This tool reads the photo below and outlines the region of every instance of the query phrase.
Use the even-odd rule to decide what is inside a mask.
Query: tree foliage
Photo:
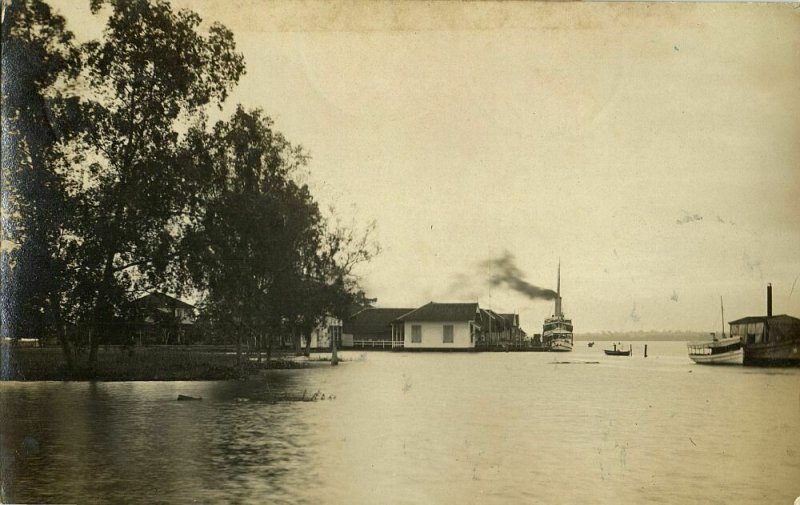
[[[199,33],[200,17],[189,11],[175,11],[164,1],[128,0],[109,2],[113,8],[102,41],[89,42],[82,47],[84,65],[80,109],[80,134],[75,140],[64,145],[61,172],[67,181],[67,195],[76,203],[60,245],[63,256],[73,273],[68,306],[75,309],[74,319],[91,319],[95,327],[92,337],[92,360],[101,341],[101,327],[110,322],[125,300],[125,292],[163,283],[177,251],[176,247],[198,203],[194,190],[201,184],[196,169],[181,156],[186,140],[180,133],[183,121],[200,113],[208,104],[221,104],[244,70],[243,57],[236,52],[232,33],[220,25],[212,25],[207,35]]]
[[[206,137],[203,142],[197,142],[196,165],[207,164],[203,172],[210,174],[203,218],[188,236],[184,246],[195,283],[207,291],[207,312],[216,316],[217,321],[239,335],[246,333],[271,336],[289,332],[296,336],[309,335],[326,314],[337,312],[343,303],[348,303],[355,283],[345,284],[353,264],[340,263],[341,253],[352,245],[342,232],[331,233],[308,187],[297,182],[292,174],[309,160],[300,148],[292,145],[279,133],[274,130],[272,121],[259,110],[247,111],[239,106],[230,121],[217,123],[209,134],[204,134],[202,128],[189,133],[192,138]],[[352,261],[358,261],[366,252],[349,249]]]
[[[65,267],[58,259],[53,246],[58,239],[69,202],[64,197],[63,179],[53,170],[54,145],[68,139],[71,132],[68,114],[54,115],[53,110],[62,98],[50,89],[58,80],[74,78],[80,68],[79,53],[63,18],[53,13],[47,4],[39,0],[20,0],[5,5],[2,28],[2,132],[3,241],[16,244],[12,250],[3,249],[2,293],[3,303],[3,333],[14,336],[51,335],[59,333],[60,313],[60,286]]]
[[[10,172],[13,199],[3,211],[18,216],[12,238],[17,244],[15,255],[5,268],[29,283],[28,293],[15,299],[29,307],[31,315],[17,319],[26,332],[47,332],[33,323],[41,313],[49,313],[53,328],[79,327],[89,329],[90,365],[96,361],[98,346],[106,340],[108,326],[123,315],[130,300],[143,291],[193,289],[202,292],[206,314],[216,327],[228,328],[225,337],[240,342],[243,335],[309,334],[326,314],[346,316],[347,308],[363,297],[352,267],[371,258],[367,238],[325,220],[307,185],[297,182],[296,171],[309,161],[302,149],[286,140],[262,111],[238,107],[229,119],[209,126],[206,109],[221,105],[245,69],[242,55],[236,50],[232,32],[216,23],[201,31],[201,18],[187,10],[174,10],[165,0],[91,0],[92,11],[109,15],[102,38],[76,46],[61,17],[54,15],[42,0],[13,1],[3,24],[3,68],[21,73],[22,79],[3,79],[3,129],[12,136]]]

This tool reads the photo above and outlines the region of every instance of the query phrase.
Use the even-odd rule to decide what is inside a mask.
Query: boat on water
[[[590,348],[594,346],[594,342],[589,342],[588,344],[588,348],[589,346]]]
[[[772,315],[772,284],[767,284],[767,316],[750,316],[730,322],[730,335],[742,339],[743,365],[780,366],[800,366],[800,319],[786,314],[778,315]]]
[[[543,326],[542,340],[548,350],[552,352],[568,352],[572,351],[573,343],[573,329],[572,320],[565,317],[562,308],[562,299],[560,293],[560,262],[559,260],[557,286],[554,315],[545,319]]]
[[[690,359],[699,364],[743,364],[743,355],[741,337],[731,336],[725,337],[724,320],[724,308],[721,297],[720,302],[722,321],[722,338],[717,338],[715,333],[711,334],[713,340],[704,342],[691,342],[687,343],[687,348]]]
[[[702,364],[734,364],[741,365],[743,362],[743,354],[741,340],[739,337],[732,337],[716,338],[714,335],[712,341],[702,342],[691,342],[687,344],[689,356],[695,363]]]
[[[613,349],[604,349],[604,353],[609,356],[631,356],[632,352],[632,346],[629,346],[629,350],[623,350],[620,344],[619,350],[616,343],[614,344]]]

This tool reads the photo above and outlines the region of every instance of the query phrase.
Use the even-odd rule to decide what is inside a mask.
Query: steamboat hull
[[[800,337],[796,337],[790,341],[776,342],[771,342],[760,344],[749,344],[744,347],[743,358],[744,365],[755,366],[800,366]]]
[[[750,316],[730,322],[731,335],[741,337],[743,352],[743,364],[754,366],[800,366],[800,318],[795,317],[784,314],[778,315],[773,315],[772,306],[772,284],[767,284],[767,316]]]
[[[568,341],[552,341],[549,351],[554,352],[568,352],[572,351],[572,343]]]

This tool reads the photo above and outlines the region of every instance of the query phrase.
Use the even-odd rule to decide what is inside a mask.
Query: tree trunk
[[[303,354],[306,357],[310,357],[310,351],[312,336],[312,332],[306,332],[304,336],[305,340],[305,348]]]
[[[58,331],[58,337],[64,356],[68,371],[71,373],[74,369],[74,359],[71,347],[66,333],[66,326],[62,324]]]
[[[331,361],[331,365],[334,366],[338,365],[337,343],[338,337],[338,327],[334,327],[334,331],[332,333],[331,338],[332,354]]]
[[[237,326],[236,331],[236,359],[237,367],[241,367],[242,357],[242,341],[241,328]]]
[[[293,333],[293,340],[295,351],[295,356],[299,356],[303,355],[301,338],[302,338],[301,332],[298,331],[297,327],[293,327],[292,331]]]
[[[263,333],[259,332],[256,336],[257,357],[257,361],[259,365],[262,363],[262,357],[263,337]]]
[[[93,374],[96,368],[99,348],[101,342],[104,329],[104,323],[109,321],[109,312],[110,304],[108,299],[111,283],[113,279],[113,262],[117,252],[112,252],[106,257],[102,281],[99,288],[97,298],[95,302],[94,319],[94,330],[90,334],[90,343],[89,366],[90,372]]]
[[[90,330],[89,339],[90,337],[90,349],[88,361],[89,368],[92,372],[95,370],[98,359],[99,339],[98,333],[99,333],[101,324],[96,324],[94,329]]]
[[[271,360],[272,350],[272,334],[267,334],[267,346],[266,363],[268,368],[269,368]]]

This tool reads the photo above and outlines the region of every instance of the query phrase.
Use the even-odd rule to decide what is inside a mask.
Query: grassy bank
[[[237,366],[235,354],[223,349],[197,349],[190,347],[151,347],[147,348],[136,348],[132,351],[118,348],[100,350],[96,369],[93,374],[89,369],[86,356],[77,356],[74,370],[68,370],[60,348],[3,348],[0,358],[4,379],[23,381],[52,380],[91,380],[118,381],[141,380],[224,380],[245,378],[266,369],[297,368],[309,366],[305,363],[291,360],[289,356],[278,355],[269,362],[258,363],[243,357],[243,366]]]

